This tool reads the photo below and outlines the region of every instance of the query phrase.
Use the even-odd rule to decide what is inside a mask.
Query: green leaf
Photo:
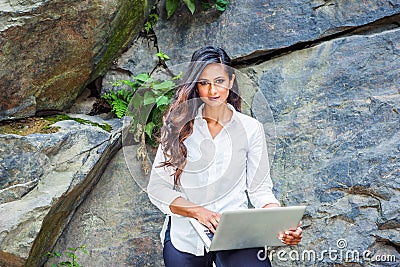
[[[149,18],[153,20],[153,21],[157,21],[159,18],[158,14],[153,13],[149,15]]]
[[[165,61],[170,59],[170,57],[166,54],[160,51],[161,52],[156,53],[156,54],[160,60],[164,60]]]
[[[122,85],[121,81],[116,81],[115,82],[111,82],[109,83],[113,86],[121,86]]]
[[[133,105],[134,109],[138,110],[142,105],[143,103],[143,97],[139,94],[135,94],[131,101],[132,105]]]
[[[136,76],[133,76],[132,78],[142,83],[150,82],[152,79],[148,73],[141,73]]]
[[[147,21],[144,26],[145,29],[147,34],[151,31],[150,30],[152,27],[151,23],[148,21]]]
[[[175,12],[179,6],[179,0],[166,0],[167,19],[171,17]]]
[[[147,135],[151,138],[152,136],[152,132],[155,125],[154,122],[150,121],[152,122],[147,123],[145,127],[145,131]]]
[[[182,71],[180,72],[178,73],[180,74],[178,74],[171,79],[173,80],[177,80],[181,79],[183,75]]]
[[[215,5],[216,9],[223,12],[224,11],[225,11],[229,4],[229,1],[223,0],[217,0]]]
[[[156,103],[156,100],[153,93],[148,91],[146,91],[144,95],[143,105],[147,105],[151,104]]]
[[[121,99],[118,99],[111,104],[112,108],[112,110],[116,115],[118,118],[122,118],[125,115],[127,108],[128,103]]]
[[[165,105],[169,104],[169,100],[167,96],[163,95],[161,96],[160,96],[156,99],[157,107],[162,106],[160,105]]]
[[[122,80],[122,82],[130,87],[135,91],[139,86],[140,84],[137,83],[129,80]]]
[[[171,89],[175,87],[175,83],[174,82],[170,80],[167,80],[160,83],[156,84],[153,85],[153,89],[156,90],[164,90]]]
[[[195,0],[182,0],[186,5],[192,14],[193,15],[195,11]]]
[[[68,258],[76,259],[76,257],[74,253],[67,252],[65,253]]]

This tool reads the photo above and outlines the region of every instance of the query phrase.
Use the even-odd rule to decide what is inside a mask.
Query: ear
[[[232,77],[229,83],[229,89],[231,89],[232,88],[236,77],[235,74],[232,74]]]

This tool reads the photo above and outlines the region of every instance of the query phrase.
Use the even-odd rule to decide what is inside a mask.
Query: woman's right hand
[[[213,233],[215,233],[217,227],[220,219],[221,218],[221,214],[216,212],[214,212],[202,207],[200,207],[197,213],[194,218],[195,218],[201,223],[207,227]]]
[[[212,233],[215,233],[217,227],[221,216],[221,214],[216,212],[211,211],[203,207],[193,203],[189,201],[182,197],[178,197],[169,205],[170,209],[173,213],[188,217],[192,217],[196,219],[208,228],[209,228]]]

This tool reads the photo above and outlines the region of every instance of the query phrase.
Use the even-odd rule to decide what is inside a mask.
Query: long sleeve
[[[174,189],[174,177],[170,168],[164,167],[158,167],[165,157],[162,150],[161,145],[158,148],[154,162],[151,170],[149,183],[147,187],[147,191],[150,201],[156,206],[164,213],[168,215],[173,215],[169,207],[170,203],[179,197],[184,197],[184,194],[175,190]]]
[[[279,202],[275,197],[272,191],[273,185],[270,175],[270,169],[264,131],[261,123],[257,122],[257,126],[255,130],[252,134],[249,139],[249,148],[247,156],[247,162],[246,166],[247,174],[247,188],[250,200],[253,205],[257,208],[262,207],[267,204],[274,203],[280,204]]]

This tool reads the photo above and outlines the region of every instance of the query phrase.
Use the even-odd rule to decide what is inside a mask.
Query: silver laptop
[[[203,225],[193,218],[189,219],[202,239],[207,250],[212,251],[262,247],[269,246],[280,246],[285,245],[277,237],[280,232],[291,229],[296,229],[305,212],[306,206],[292,206],[288,207],[277,207],[269,208],[249,209],[223,212],[216,231],[214,235],[210,232],[208,228]]]

